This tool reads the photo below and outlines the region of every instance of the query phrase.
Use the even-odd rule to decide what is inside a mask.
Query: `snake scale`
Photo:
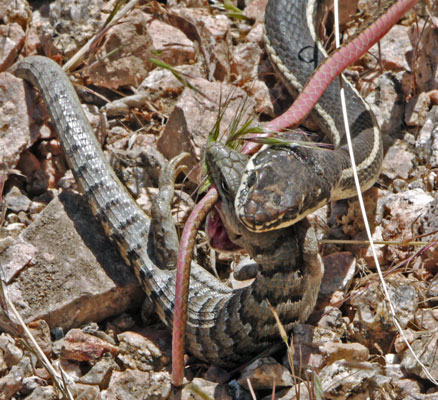
[[[208,145],[206,157],[212,177],[220,189],[221,199],[220,212],[232,240],[246,249],[259,266],[257,277],[251,285],[243,289],[233,290],[219,281],[194,262],[192,262],[186,343],[188,351],[199,358],[213,364],[230,367],[241,363],[279,339],[279,333],[270,306],[274,307],[287,332],[298,322],[304,322],[314,307],[323,271],[323,266],[314,232],[305,219],[291,226],[265,232],[253,232],[245,227],[238,218],[234,203],[249,158],[216,143]],[[154,239],[154,226],[123,187],[108,164],[87,120],[74,89],[66,75],[56,63],[45,57],[36,56],[25,58],[13,67],[13,73],[37,87],[46,105],[70,167],[78,184],[107,233],[117,245],[127,264],[131,266],[145,291],[152,300],[158,314],[165,324],[171,327],[175,290],[175,271],[164,265],[159,253],[163,253]],[[280,57],[291,57],[299,61],[298,69],[304,73],[299,79],[306,79],[320,60],[310,31],[306,22],[310,8],[315,13],[314,1],[297,1],[276,0],[268,2],[267,25],[268,46],[278,49]],[[368,125],[373,117],[354,91],[348,93],[352,104],[361,106],[353,109],[353,116]],[[363,146],[362,154],[371,154],[374,146],[360,134],[355,146]],[[327,112],[339,113],[337,98],[329,97],[331,104]],[[285,29],[279,36],[268,27],[278,23]],[[169,215],[162,215],[163,220],[174,229]],[[302,55],[303,51],[312,53],[311,62]],[[342,143],[343,132],[340,131],[336,144]],[[263,154],[270,156],[268,148]],[[337,90],[335,85],[328,90]],[[282,63],[290,61],[282,58]]]

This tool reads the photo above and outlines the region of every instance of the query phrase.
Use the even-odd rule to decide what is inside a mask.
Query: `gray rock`
[[[416,156],[413,152],[409,150],[408,146],[403,142],[397,139],[392,146],[388,150],[386,154],[383,162],[382,169],[381,173],[391,180],[396,178],[400,178],[406,180],[409,178],[411,169],[413,168]]]
[[[50,5],[49,20],[40,26],[39,32],[44,38],[41,42],[44,48],[46,54],[61,54],[69,58],[97,32],[101,25],[102,0],[57,0]]]
[[[81,325],[89,321],[98,321],[123,311],[140,303],[144,295],[132,271],[128,268],[104,234],[100,226],[91,214],[88,206],[80,196],[65,192],[59,198],[55,198],[20,236],[15,243],[0,254],[0,264],[4,266],[6,272],[9,295],[25,320],[45,319],[51,328],[58,326],[65,328]],[[10,329],[11,323],[3,313],[0,317],[0,326],[6,330]]]
[[[14,212],[27,211],[29,210],[31,204],[31,200],[26,196],[15,186],[6,194],[5,198],[8,209]]]
[[[104,388],[108,387],[109,382],[111,375],[114,370],[120,371],[120,368],[111,355],[105,354],[100,360],[96,362],[88,372],[77,381],[80,383],[91,385],[96,385],[103,389]]]
[[[118,358],[127,368],[138,369],[143,371],[160,370],[169,364],[170,359],[161,349],[158,341],[154,341],[147,337],[138,333],[127,331],[118,335],[120,352]]]
[[[322,369],[319,374],[319,378],[324,391],[325,399],[334,399],[339,400],[349,398],[349,394],[353,392],[357,395],[362,393],[362,397],[357,398],[367,398],[366,396],[374,392],[377,376],[381,373],[379,365],[366,362],[357,363],[353,364],[342,361],[337,361]],[[385,383],[389,383],[389,379],[387,379]]]
[[[208,398],[222,400],[232,400],[232,398],[227,392],[226,388],[222,385],[205,379],[200,378],[196,378],[182,389],[181,398],[183,400],[198,400],[201,396],[204,398]]]
[[[168,372],[164,372],[151,374],[150,373],[137,370],[128,369],[124,371],[114,371],[109,384],[108,389],[101,392],[101,400],[105,400],[122,399],[126,400],[149,399],[164,399],[168,397],[171,389],[170,380],[170,376]]]

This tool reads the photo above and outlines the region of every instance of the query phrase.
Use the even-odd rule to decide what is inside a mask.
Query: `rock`
[[[103,358],[99,359],[86,374],[79,378],[78,382],[83,384],[90,385],[96,385],[103,389],[108,387],[111,376],[114,371],[120,371],[120,367],[116,362],[111,355],[104,355]]]
[[[14,212],[27,211],[29,210],[31,204],[31,200],[26,196],[15,186],[6,194],[5,198],[8,209]]]
[[[205,72],[208,80],[228,81],[230,76],[229,50],[232,46],[230,33],[231,29],[231,21],[222,13],[212,14],[204,7],[197,8],[177,7],[173,7],[169,9],[169,17],[174,25],[180,29],[190,38],[201,44],[201,52],[204,59]]]
[[[341,360],[346,361],[367,361],[369,356],[369,349],[359,343],[345,343],[327,342],[322,345],[319,348],[321,352],[326,358],[327,365],[337,361]]]
[[[269,1],[265,0],[253,0],[245,7],[244,11],[244,15],[248,18],[254,20],[263,20],[267,3]]]
[[[100,320],[121,312],[140,303],[144,295],[133,273],[125,264],[112,245],[105,236],[100,226],[90,212],[87,204],[77,195],[65,192],[59,198],[55,198],[20,236],[15,243],[0,254],[0,262],[5,268],[9,295],[25,320],[45,319],[51,328],[57,326],[65,328],[82,325],[88,321]],[[7,317],[0,314],[0,326],[4,329],[10,329],[11,323]],[[23,257],[15,257],[23,251]]]
[[[95,34],[102,25],[101,17],[103,3],[102,0],[57,0],[50,5],[49,20],[41,25],[38,32],[43,38],[41,42],[44,48],[46,54],[54,55],[59,54],[64,56],[68,59]]]
[[[416,156],[413,152],[408,150],[408,146],[403,142],[397,139],[389,149],[385,155],[384,161],[383,161],[381,174],[385,175],[388,179],[392,180],[396,178],[400,178],[406,180],[409,178],[410,171],[413,169]]]
[[[78,383],[74,383],[69,386],[69,388],[73,396],[73,398],[77,399],[77,398],[85,400],[93,400],[98,399],[100,394],[99,387],[90,385],[85,385]]]
[[[58,400],[59,398],[58,394],[58,390],[53,387],[54,386],[50,386],[42,387],[44,386],[40,386],[36,388],[35,388],[32,393],[28,396],[27,395],[26,400],[38,400],[42,399],[47,400]]]
[[[265,82],[258,80],[254,80],[246,89],[250,97],[254,99],[256,103],[255,108],[255,112],[261,114],[263,113],[274,117],[274,107],[270,98],[269,90]]]
[[[148,74],[146,78],[141,83],[138,88],[139,93],[143,93],[152,96],[152,100],[164,96],[169,95],[169,93],[178,93],[182,91],[184,87],[184,83],[179,80],[170,70],[162,68],[156,68]],[[183,65],[177,66],[173,69],[177,74],[181,74],[181,76],[189,82],[191,82],[193,78],[197,78],[201,76],[200,65],[196,64],[194,65]]]
[[[408,328],[404,330],[404,337],[400,334],[398,334],[394,342],[394,348],[398,354],[402,352],[408,348],[406,343],[406,339],[409,344],[411,344],[419,335],[419,333],[409,328]]]
[[[368,286],[367,290],[360,289],[354,290],[351,294],[350,304],[356,308],[356,312],[351,326],[351,330],[350,334],[359,342],[370,348],[374,347],[376,342],[382,348],[387,348],[392,341],[394,336],[397,331],[395,327],[389,310],[380,287],[380,282],[376,281]],[[413,320],[415,312],[418,306],[418,297],[415,289],[411,283],[400,275],[394,275],[386,279],[388,291],[401,326],[405,328],[409,322]]]
[[[261,389],[271,389],[275,385],[276,387],[289,386],[295,384],[288,369],[276,362],[276,360],[271,357],[265,357],[256,360],[242,370],[240,378],[238,380],[239,384],[248,390],[248,380],[250,381],[251,385],[254,390]]]
[[[145,399],[163,399],[168,397],[171,389],[170,380],[170,376],[168,372],[165,372],[150,374],[151,373],[135,370],[128,369],[122,372],[120,371],[114,371],[109,384],[108,389],[101,392],[101,400],[126,399],[126,400]]]
[[[9,400],[23,388],[23,382],[24,377],[21,370],[14,365],[9,373],[4,376],[0,378],[0,400]]]
[[[95,84],[109,88],[116,88],[120,86],[133,85],[137,86],[155,66],[149,59],[158,58],[165,63],[175,66],[192,62],[195,56],[193,41],[188,39],[184,33],[178,29],[136,9],[107,32],[104,44],[97,52],[96,60],[99,60],[97,65],[89,69],[88,73],[90,78]],[[120,48],[120,43],[126,44]],[[154,52],[160,55],[154,57]],[[114,54],[115,49],[119,50]]]
[[[385,354],[385,375],[393,379],[393,380],[398,379],[404,378],[405,374],[402,369],[400,363],[401,361],[397,354],[388,353],[390,354]]]
[[[43,379],[38,376],[31,376],[29,377],[25,377],[23,380],[23,387],[22,392],[25,393],[29,393],[33,392],[36,388],[47,385],[47,380]]]
[[[412,189],[402,193],[390,194],[379,200],[378,207],[382,207],[387,217],[383,220],[384,240],[396,240],[400,241],[412,239],[412,226],[416,224],[418,219],[424,214],[429,204],[433,203],[433,197],[428,193],[421,189]]]
[[[437,105],[438,103],[438,90],[436,89],[432,90],[428,93],[428,94],[430,98],[431,102],[433,105]]]
[[[156,68],[149,72],[149,73],[137,89],[135,94],[117,99],[105,105],[104,108],[108,116],[123,115],[127,114],[132,108],[140,108],[158,100],[163,107],[163,112],[171,112],[173,108],[173,103],[166,107],[167,103],[163,103],[163,98],[170,98],[176,94],[181,93],[185,86],[184,83],[177,79],[172,71],[162,68]],[[195,65],[182,65],[174,67],[174,72],[191,84],[192,80],[201,75],[199,64]]]
[[[423,394],[421,394],[421,390],[420,386],[418,382],[412,379],[400,379],[394,381],[394,385],[396,390],[398,390],[400,396],[405,400],[414,400],[419,399],[426,400]]]
[[[233,269],[233,278],[239,281],[251,280],[255,278],[257,274],[258,270],[258,265],[250,258],[246,257],[241,260]]]
[[[15,22],[11,22],[6,25],[4,24],[0,25],[0,37],[2,44],[2,50],[0,54],[0,71],[4,71],[8,69],[14,62],[24,43],[25,37],[25,33],[23,29],[19,24]]]
[[[169,364],[170,360],[169,356],[164,354],[162,350],[159,346],[159,342],[154,343],[151,339],[138,333],[126,331],[118,335],[120,352],[118,358],[127,368],[138,369],[143,371],[160,370]]]
[[[147,29],[152,41],[152,47],[153,51],[159,54],[159,59],[173,66],[188,64],[194,61],[195,53],[194,43],[180,30],[157,19],[153,19],[148,25]]]
[[[340,342],[341,338],[345,337],[347,329],[346,325],[346,321],[343,317],[342,313],[338,307],[331,306],[327,306],[324,311],[315,328],[314,332],[314,336],[317,336],[317,340],[323,342],[323,341]],[[327,331],[329,334],[327,337]]]
[[[227,392],[226,388],[222,385],[200,378],[196,378],[183,388],[181,395],[181,400],[198,400],[201,396],[204,398],[208,398],[222,400],[232,400],[232,398]]]
[[[29,322],[28,327],[32,335],[42,351],[49,359],[52,354],[52,345],[49,326],[44,320],[38,320]]]
[[[20,0],[14,1],[13,5],[7,0],[2,0],[0,3],[0,18],[4,23],[8,24],[14,22],[18,23],[21,27],[25,28],[28,24],[32,16],[32,12],[30,6],[26,0]]]
[[[328,297],[336,291],[347,291],[356,272],[356,258],[349,252],[340,252],[338,253],[333,253],[324,257],[324,275],[321,283],[321,287],[319,292],[319,296],[324,297]]]
[[[370,68],[374,68],[375,60],[379,60],[380,65],[386,70],[400,71],[401,70],[411,70],[406,59],[406,54],[410,51],[412,51],[409,35],[409,27],[399,24],[395,24],[391,29],[379,42],[379,45],[375,44],[368,52],[375,57],[372,58],[372,65],[369,65]]]
[[[438,60],[438,49],[436,45],[438,41],[438,33],[433,24],[426,24],[425,26],[413,24],[411,28],[411,39],[412,43],[415,48],[415,59],[412,57],[412,64],[415,63],[415,68],[411,68],[415,73],[415,83],[418,93],[426,92],[438,88]]]
[[[84,361],[91,361],[99,359],[104,353],[109,353],[113,356],[116,356],[119,352],[118,348],[103,340],[92,335],[84,333],[79,329],[71,329],[64,338],[64,343],[61,352],[61,356],[63,359],[83,362]]]
[[[438,165],[438,106],[434,106],[427,115],[426,120],[419,133],[416,140],[416,146],[417,150],[420,154],[424,160],[432,165]]]
[[[436,355],[436,351],[438,344],[438,332],[436,329],[429,332],[425,331],[421,333],[417,339],[411,344],[412,349],[428,370],[431,375],[434,379],[438,379],[438,361]],[[401,365],[409,374],[413,374],[423,379],[428,379],[422,368],[414,357],[409,349],[406,349],[402,355],[402,360]]]
[[[25,150],[21,155],[17,168],[25,175],[30,175],[41,169],[41,164],[37,157],[31,151],[27,150]]]
[[[422,92],[420,95],[413,97],[408,103],[406,108],[405,123],[409,126],[417,126],[421,127],[424,125],[431,103],[431,101],[427,93]]]
[[[422,308],[417,310],[415,314],[415,322],[416,326],[419,330],[423,330],[430,331],[438,330],[438,309],[430,308]]]
[[[83,373],[80,363],[76,361],[71,361],[65,358],[60,358],[61,352],[64,347],[64,339],[58,341],[58,343],[54,343],[54,347],[60,347],[58,354],[59,362],[65,373],[72,382],[76,382],[82,377]],[[85,365],[93,363],[92,362],[84,362]],[[103,353],[106,354],[108,353]]]
[[[4,257],[6,260],[3,265],[3,269],[4,279],[7,284],[12,283],[13,279],[19,274],[22,269],[26,267],[37,253],[38,249],[34,246],[29,243],[17,240],[11,243],[5,250],[7,250],[0,256],[1,258],[4,253]],[[12,225],[8,225],[9,228]]]
[[[230,393],[233,399],[245,400],[249,400],[253,399],[249,392],[244,389],[237,381],[238,380],[233,380],[228,383],[227,388],[228,393]]]
[[[7,368],[12,368],[12,366],[17,365],[24,355],[23,350],[16,346],[13,338],[5,333],[0,334],[0,349],[2,352],[3,363],[6,364]]]
[[[133,85],[137,86],[146,76],[149,71],[153,69],[153,64],[148,61],[151,56],[152,45],[152,41],[147,28],[151,20],[151,16],[144,13],[137,8],[106,33],[104,42],[97,52],[94,66],[87,71],[88,76],[92,83],[101,86],[109,88],[117,88],[123,85]],[[121,42],[125,44],[120,48]],[[114,53],[115,49],[119,50]]]
[[[231,71],[235,78],[236,83],[240,83],[242,84],[248,81],[252,81],[258,77],[258,69],[263,53],[260,43],[254,42],[240,44],[234,48],[231,61]]]
[[[319,373],[319,379],[324,390],[324,399],[347,399],[351,393],[355,393],[356,397],[360,393],[363,397],[356,398],[367,398],[374,390],[376,377],[381,373],[379,365],[366,362],[352,364],[342,361],[337,361],[322,369]],[[386,381],[389,383],[389,379]]]
[[[19,392],[23,390],[24,386],[23,381],[26,377],[30,377],[32,374],[32,366],[29,358],[24,356],[17,364],[12,366],[7,374],[0,378],[0,400],[8,400],[14,397]]]
[[[28,95],[32,98],[29,92],[26,93],[23,81],[7,73],[1,73],[0,76],[0,126],[9,128],[0,136],[0,169],[14,168],[18,161],[21,152],[28,146],[32,145],[36,140],[39,134],[40,124],[34,122],[41,120],[43,114],[42,107],[35,106],[28,110],[26,99]]]

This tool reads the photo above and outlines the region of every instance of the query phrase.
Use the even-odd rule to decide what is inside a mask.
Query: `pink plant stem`
[[[190,268],[193,250],[195,245],[196,235],[200,225],[218,198],[218,193],[214,185],[212,186],[207,193],[193,209],[184,227],[180,242],[177,264],[175,297],[173,327],[172,344],[172,385],[178,387],[182,385],[184,374],[184,341],[186,329],[187,317],[188,298],[190,278]]]

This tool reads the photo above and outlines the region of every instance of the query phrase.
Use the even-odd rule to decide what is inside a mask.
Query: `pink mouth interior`
[[[207,218],[206,225],[206,231],[209,241],[210,246],[215,249],[219,251],[235,251],[241,248],[233,243],[229,238],[221,219],[218,211],[221,207],[221,203],[219,201],[214,208],[210,212]]]

